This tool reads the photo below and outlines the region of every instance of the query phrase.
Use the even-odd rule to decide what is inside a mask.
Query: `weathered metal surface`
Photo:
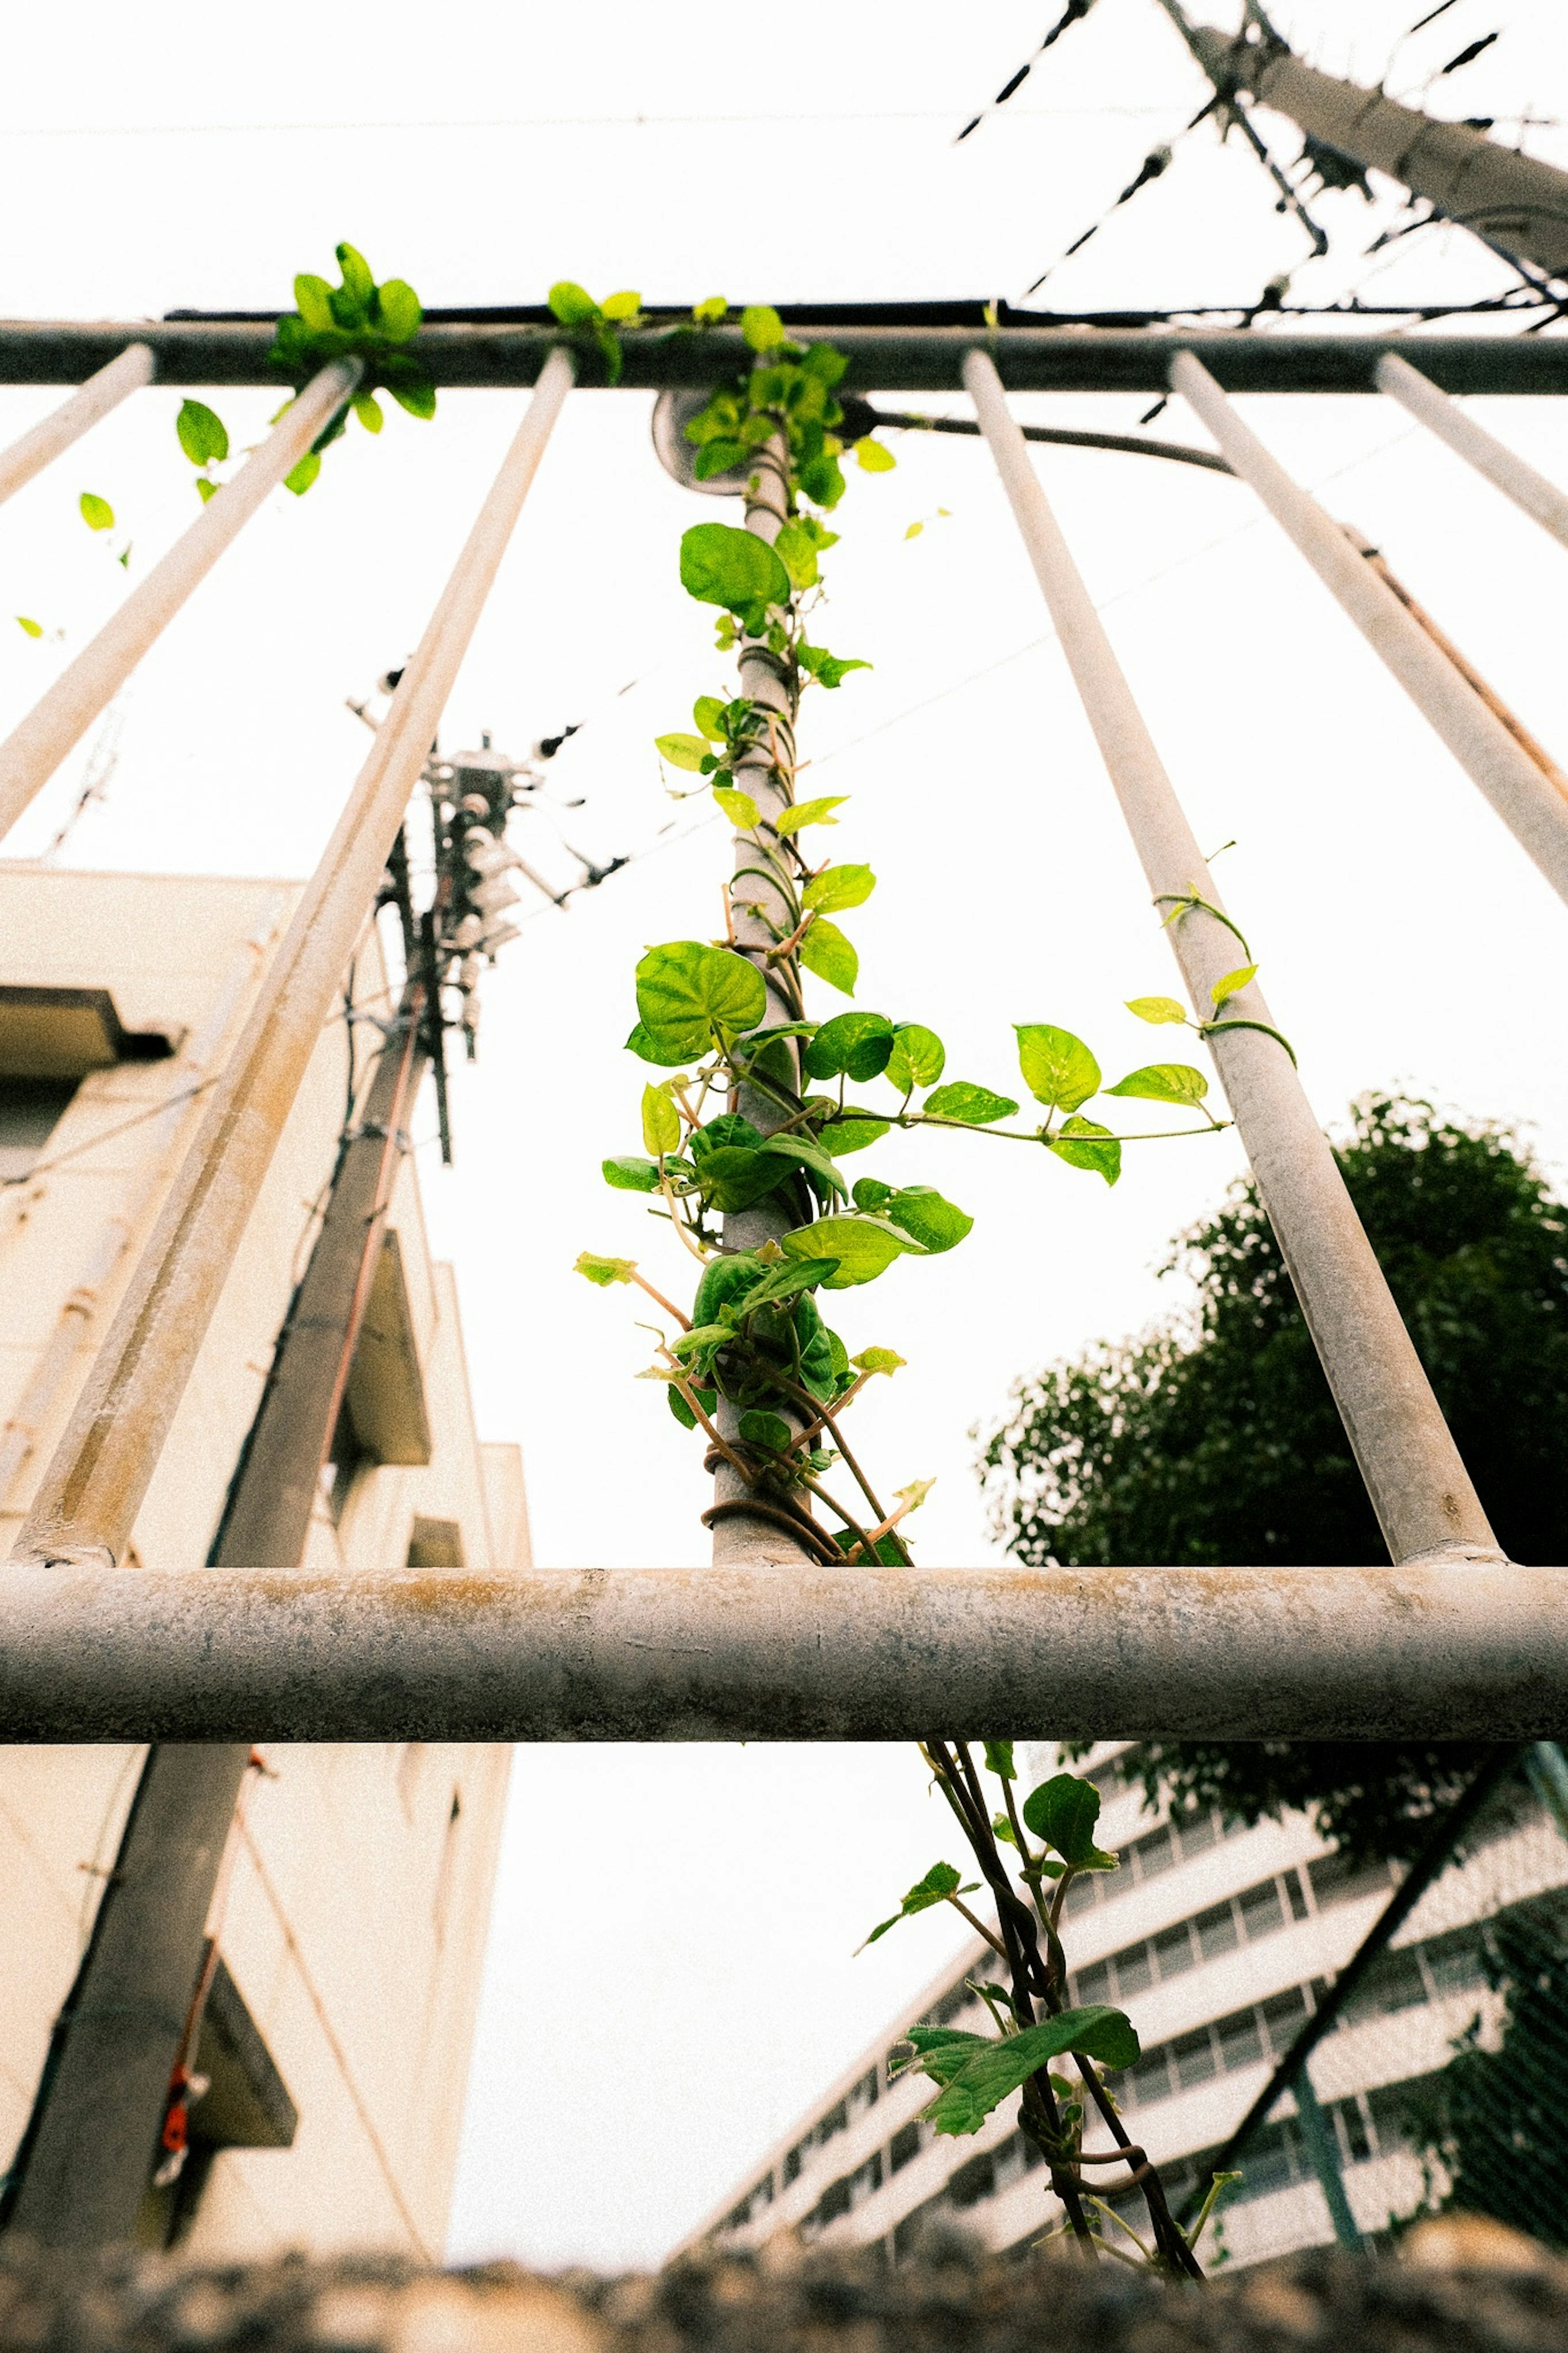
[[[1448,393],[1529,395],[1568,393],[1568,339],[1521,336],[1253,332],[1130,328],[857,325],[825,317],[820,326],[797,310],[790,314],[790,332],[805,341],[829,339],[851,360],[849,382],[858,392],[952,391],[959,385],[963,359],[972,348],[988,351],[1010,391],[1164,392],[1173,354],[1191,350],[1229,392],[1371,394],[1380,357],[1396,351]],[[184,386],[278,384],[265,359],[275,332],[272,320],[178,319],[154,322],[0,321],[0,383],[74,384],[110,363],[132,341],[146,343],[156,354],[159,381]],[[525,387],[534,382],[557,336],[547,323],[497,323],[479,320],[426,324],[411,348],[440,386]],[[708,385],[749,368],[753,358],[736,326],[673,337],[663,328],[625,335],[625,390]]]
[[[0,838],[4,837],[122,685],[260,504],[294,468],[360,379],[361,362],[345,359],[321,371],[230,481],[226,482],[0,745]]]
[[[1512,1739],[1554,1736],[1568,1726],[1568,1576],[1561,1569],[1444,1563],[1389,1568],[1211,1569],[837,1568],[807,1562],[689,1569],[539,1571],[512,1576],[395,1568],[335,1578],[306,1571],[100,1569],[81,1564],[0,1569],[0,1732],[7,1741],[892,1739],[946,1731],[971,1736]]]
[[[1214,379],[1189,355],[1173,361],[1171,383],[1202,417],[1238,475],[1247,480],[1558,894],[1568,902],[1568,807],[1534,762],[1389,588],[1354,550],[1342,528],[1283,469],[1239,417]]]
[[[152,382],[155,367],[154,355],[144,342],[133,343],[80,387],[79,391],[0,453],[0,501],[6,500],[132,393]]]
[[[1387,354],[1379,363],[1375,375],[1379,388],[1404,406],[1563,543],[1568,546],[1568,494],[1484,428],[1470,414],[1458,407],[1437,385],[1397,353]]]
[[[373,910],[381,876],[465,651],[574,375],[571,360],[558,353],[546,369],[395,694],[316,872],[304,891],[232,1056],[157,1220],[38,1489],[15,1551],[23,1559],[49,1548],[122,1553],[259,1187],[353,949]]]
[[[1496,1554],[1495,1540],[1288,1050],[1273,1029],[1270,1011],[1254,980],[1225,1000],[1223,1018],[1242,1024],[1208,1039],[1268,1215],[1392,1556],[1399,1561],[1454,1546]],[[966,364],[965,377],[1126,821],[1200,1021],[1215,1018],[1211,988],[1250,959],[1238,933],[1229,928],[1215,884],[1049,505],[990,362],[978,353]],[[1366,568],[1342,535],[1339,543],[1348,565]],[[1205,904],[1180,913],[1182,900],[1194,895]],[[1421,638],[1434,662],[1443,659]]]

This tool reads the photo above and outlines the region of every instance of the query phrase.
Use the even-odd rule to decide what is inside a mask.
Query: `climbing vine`
[[[1148,1063],[1108,1085],[1087,1042],[1053,1023],[1016,1024],[1016,1059],[1031,1109],[987,1081],[949,1077],[942,1036],[924,1022],[858,1008],[818,1014],[805,995],[808,978],[853,999],[859,984],[859,955],[838,919],[866,903],[877,886],[870,865],[816,851],[848,797],[796,798],[795,726],[802,697],[869,666],[819,643],[823,561],[839,538],[828,522],[847,491],[846,459],[876,472],[895,462],[873,435],[845,446],[837,390],[847,363],[828,345],[792,343],[775,310],[754,305],[740,322],[754,363],[685,426],[698,480],[728,480],[748,499],[748,528],[700,522],[682,534],[679,574],[689,596],[718,609],[715,650],[740,659],[739,687],[696,699],[690,728],[657,738],[663,762],[698,779],[736,830],[736,869],[725,900],[725,937],[652,945],[637,964],[631,1052],[660,1073],[641,1088],[641,1149],[603,1162],[609,1186],[648,1195],[650,1211],[695,1266],[689,1311],[631,1260],[584,1252],[576,1266],[595,1285],[636,1285],[664,1316],[647,1373],[731,1491],[705,1517],[742,1516],[786,1529],[800,1552],[823,1561],[909,1565],[907,1521],[931,1484],[919,1478],[883,1499],[845,1439],[844,1416],[872,1378],[895,1375],[905,1360],[884,1345],[857,1349],[825,1320],[821,1301],[876,1281],[899,1259],[940,1257],[965,1240],[973,1220],[933,1187],[847,1175],[841,1164],[898,1129],[943,1128],[1012,1143],[1115,1185],[1127,1144],[1218,1129],[1203,1071],[1182,1062]],[[1194,2240],[1176,2225],[1145,2152],[1131,2145],[1101,2074],[1138,2057],[1137,2034],[1120,2010],[1069,2008],[1060,1910],[1075,1876],[1116,1866],[1092,1838],[1100,1799],[1092,1783],[1061,1773],[1016,1805],[1012,1745],[984,1744],[1004,1802],[994,1811],[967,1745],[931,1739],[921,1753],[963,1834],[997,1913],[994,1930],[967,1909],[959,1872],[942,1862],[905,1898],[896,1920],[944,1901],[956,1906],[994,1952],[1007,1981],[977,1983],[996,2036],[917,2028],[909,2059],[941,2087],[928,2116],[937,2132],[973,2133],[1002,2099],[1022,2091],[1022,2127],[1046,2158],[1072,2235],[1108,2253],[1107,2218],[1163,2268],[1195,2276]],[[595,305],[581,288],[554,289],[554,313],[605,359],[618,320],[641,322],[636,295]],[[1251,960],[1215,986],[1211,1018],[1193,1023],[1174,998],[1133,998],[1128,1008],[1150,1024],[1181,1023],[1204,1035],[1232,1025],[1227,1001],[1253,975]],[[1086,1108],[1102,1097],[1173,1106],[1194,1116],[1177,1128],[1118,1130]],[[1118,2189],[1142,2191],[1152,2233],[1144,2242],[1085,2179],[1085,2167],[1123,2166]],[[1110,2154],[1086,2153],[1083,2125],[1091,2108],[1111,2133]],[[700,332],[727,315],[719,302],[700,305],[686,332]],[[1070,2058],[1077,2080],[1050,2072]]]

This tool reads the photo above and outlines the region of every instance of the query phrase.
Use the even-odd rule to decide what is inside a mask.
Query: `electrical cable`
[[[1028,77],[1035,64],[1073,25],[1086,17],[1096,0],[1068,0],[1063,13],[1047,33],[1037,49],[1007,80],[988,107],[975,115],[954,138],[953,144],[963,143],[988,115],[1008,102]]]

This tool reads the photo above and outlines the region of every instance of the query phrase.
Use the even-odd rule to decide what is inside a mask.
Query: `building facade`
[[[1086,1876],[1069,1888],[1063,1930],[1072,2003],[1111,2002],[1128,2010],[1143,2044],[1138,2066],[1109,2079],[1129,2131],[1161,2168],[1174,2211],[1206,2187],[1213,2160],[1335,1975],[1356,1950],[1399,1881],[1388,1865],[1350,1870],[1299,1814],[1236,1831],[1210,1813],[1177,1824],[1150,1814],[1110,1770],[1109,1756],[1090,1762],[1106,1799],[1098,1836],[1122,1857],[1118,1873]],[[920,2116],[935,2094],[925,2076],[890,2075],[901,2036],[917,2021],[994,2031],[968,1980],[994,1974],[995,1957],[977,1937],[768,2154],[693,2240],[753,2249],[784,2229],[809,2243],[873,2246],[896,2263],[934,2221],[962,2228],[995,2252],[1021,2251],[1062,2220],[1037,2153],[1018,2129],[1016,2096],[973,2137],[936,2139]],[[1510,1908],[1561,1907],[1568,1886],[1568,1844],[1545,1809],[1522,1795],[1495,1809],[1484,1844],[1430,1887],[1309,2063],[1356,2228],[1371,2238],[1422,2200],[1425,2176],[1405,2126],[1412,2093],[1444,2065],[1473,2020],[1495,2028],[1499,2005],[1480,1960],[1481,1927]],[[1206,2253],[1243,2265],[1334,2237],[1329,2205],[1287,2094],[1247,2153]],[[1136,2195],[1116,2208],[1134,2230],[1146,2227]],[[1036,1757],[1035,1778],[1052,1770],[1048,1751]]]
[[[205,2257],[381,2245],[438,2259],[444,2240],[509,1770],[506,1748],[412,1746],[269,1746],[248,1782],[210,1925],[217,1962],[195,2071],[210,2086],[191,2110],[192,2151],[180,2176],[148,2199],[142,2236]],[[8,1552],[100,1337],[299,896],[294,882],[68,872],[21,863],[0,869],[0,1556]],[[412,1159],[405,1153],[304,1565],[342,1573],[400,1562],[509,1569],[529,1559],[521,1453],[476,1437],[452,1271],[429,1255]],[[136,1524],[130,1564],[197,1568],[207,1557],[279,1329],[311,1247],[336,1155],[392,998],[374,928],[345,980],[346,1018],[326,1027],[275,1155]],[[55,2014],[71,1984],[137,1781],[141,1749],[5,1747],[0,1763],[0,2164],[16,2145],[32,2106]]]

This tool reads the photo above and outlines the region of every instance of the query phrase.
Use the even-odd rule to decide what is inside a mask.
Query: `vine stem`
[[[656,1303],[668,1313],[688,1332],[692,1328],[690,1319],[676,1305],[637,1271],[634,1270],[630,1279]]]

